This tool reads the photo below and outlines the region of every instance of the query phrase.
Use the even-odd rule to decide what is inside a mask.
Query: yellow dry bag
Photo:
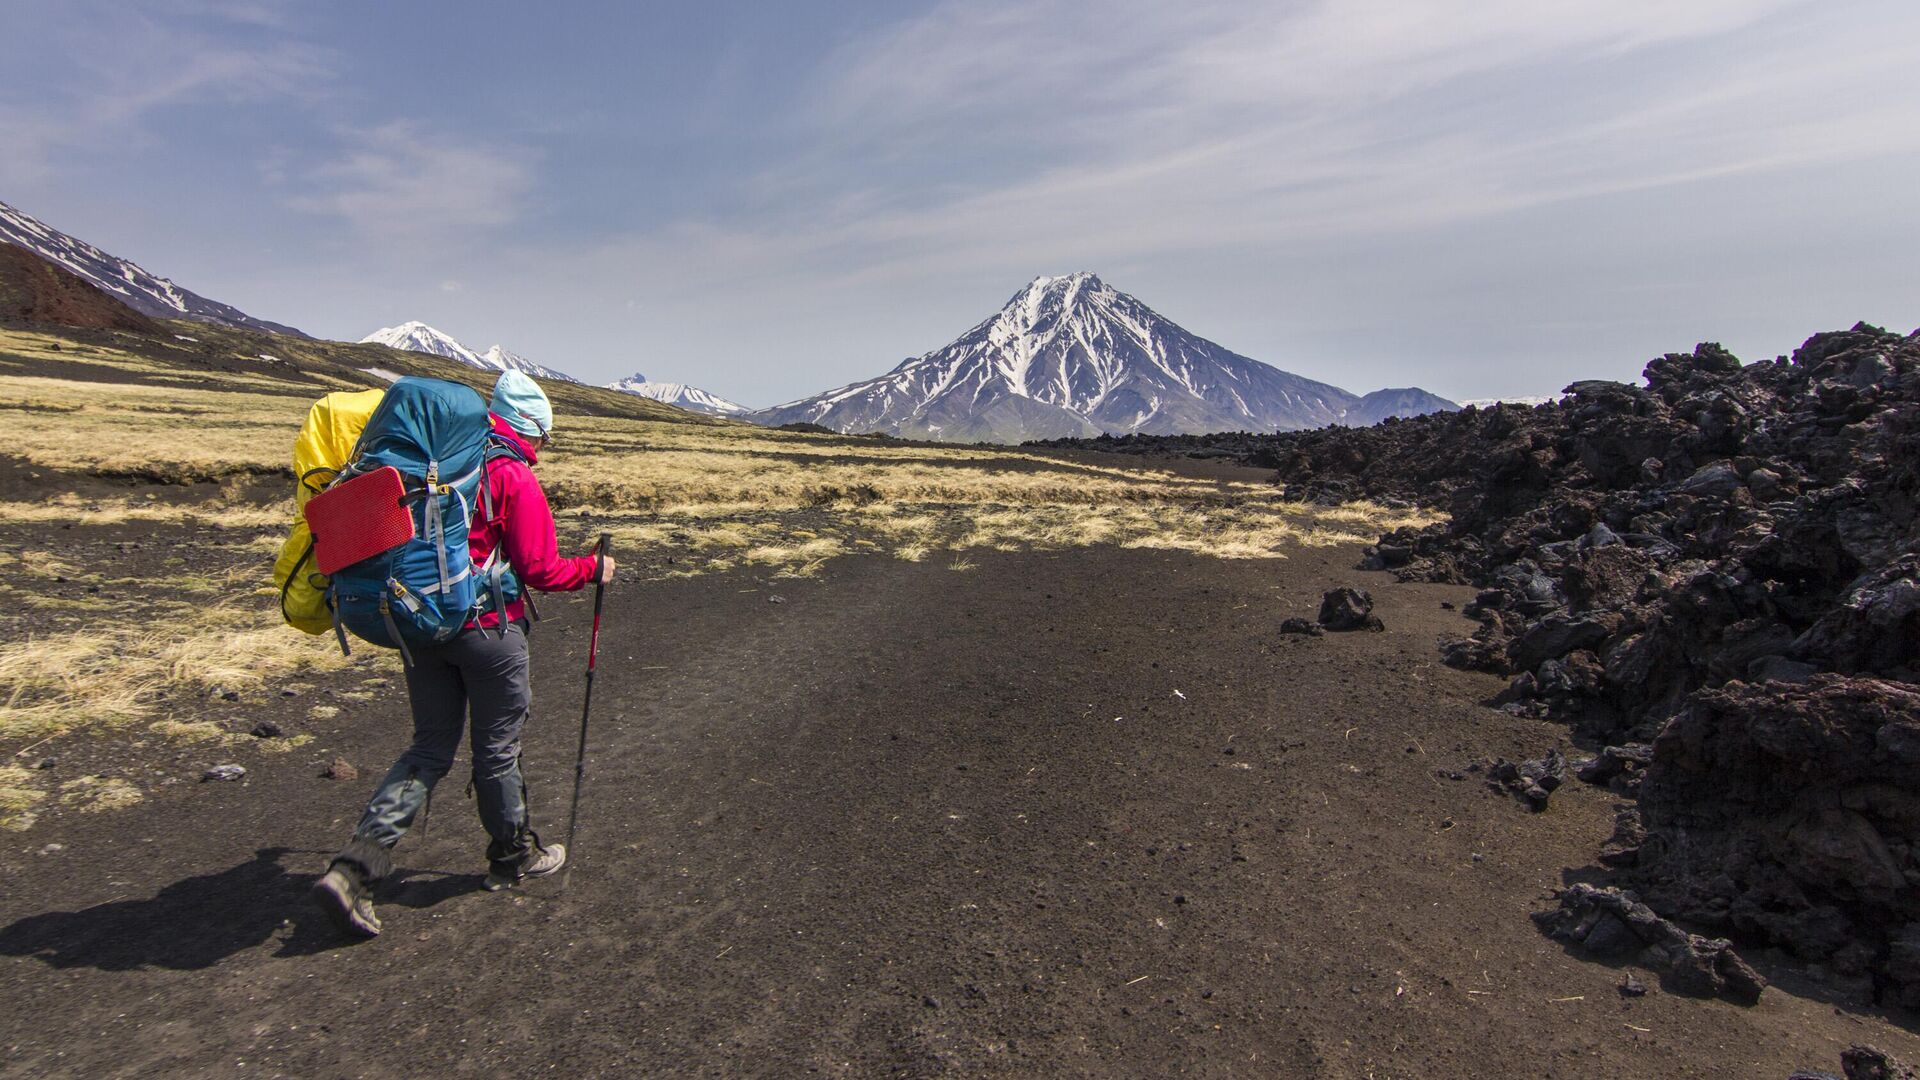
[[[300,512],[308,498],[324,489],[338,471],[346,465],[367,422],[386,392],[379,388],[361,391],[329,393],[313,405],[295,441],[293,455],[296,483],[295,521],[274,565],[274,582],[280,591],[282,614],[288,624],[312,635],[328,632],[334,624],[325,597],[327,578],[314,570],[311,559],[312,543],[309,527]]]

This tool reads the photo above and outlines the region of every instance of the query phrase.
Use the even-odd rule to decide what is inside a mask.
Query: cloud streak
[[[258,27],[274,16],[278,4],[186,5],[197,20],[182,19],[181,4],[130,5],[77,3],[37,15],[51,21],[27,32],[64,63],[57,76],[33,79],[31,99],[0,99],[0,140],[8,149],[0,158],[0,183],[12,187],[45,182],[77,156],[150,140],[144,124],[162,110],[185,106],[313,99],[327,92],[330,63],[329,51],[295,39],[239,40],[229,32],[237,25]]]
[[[1670,6],[1578,0],[1418,5],[1372,0],[1336,0],[1249,12],[1244,4],[953,3],[845,48],[797,121],[817,131],[819,150],[758,179],[768,211],[728,246],[753,254],[747,235],[761,234],[768,254],[855,249],[915,259],[931,245],[946,253],[993,250],[1040,258],[1224,244],[1254,247],[1282,241],[1422,227],[1542,204],[1920,146],[1907,100],[1867,92],[1906,62],[1893,46],[1835,49],[1813,64],[1791,29],[1754,33],[1799,6],[1786,0],[1709,0],[1675,13]],[[1744,56],[1698,66],[1662,67],[1675,48],[1710,51],[1743,34]]]
[[[309,190],[288,197],[288,204],[300,211],[339,218],[364,238],[376,238],[404,244],[508,224],[515,219],[520,202],[534,180],[533,154],[526,150],[428,134],[406,121],[394,121],[371,128],[340,131],[341,153],[304,170],[292,184]],[[284,176],[284,164],[275,167]]]

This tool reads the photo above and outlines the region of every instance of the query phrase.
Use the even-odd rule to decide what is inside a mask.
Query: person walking
[[[495,609],[490,586],[482,584],[482,610],[444,645],[414,646],[405,673],[414,727],[413,742],[380,782],[348,842],[313,888],[315,898],[344,931],[371,938],[382,929],[372,900],[373,886],[391,870],[391,853],[452,763],[464,727],[470,726],[474,792],[481,821],[489,837],[486,889],[499,890],[561,870],[568,858],[563,844],[543,845],[531,826],[520,759],[522,731],[531,707],[526,602],[517,594]],[[495,449],[485,462],[486,497],[475,507],[469,542],[473,565],[480,569],[498,549],[521,586],[547,592],[579,590],[592,582],[611,582],[616,566],[612,557],[558,555],[555,523],[547,498],[531,468],[550,439],[554,419],[550,402],[534,379],[511,369],[498,378],[489,407]]]

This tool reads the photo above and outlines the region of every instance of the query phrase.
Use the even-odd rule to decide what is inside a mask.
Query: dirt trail
[[[343,946],[302,895],[405,735],[404,706],[389,694],[325,744],[369,773],[351,785],[317,779],[303,758],[116,815],[62,818],[0,851],[1,1074],[484,1075],[549,1068],[562,1075],[763,1076],[799,1075],[1784,1077],[1793,1067],[1835,1068],[1848,1041],[1920,1057],[1911,1029],[1774,987],[1756,1008],[1672,996],[1619,997],[1620,970],[1571,956],[1536,932],[1525,914],[1610,832],[1612,796],[1575,784],[1536,817],[1478,784],[1435,776],[1481,758],[1537,756],[1565,729],[1478,706],[1502,681],[1440,666],[1435,643],[1469,625],[1439,605],[1472,593],[1351,572],[1357,550],[1302,551],[1286,562],[1222,562],[1166,553],[1095,549],[1052,555],[972,555],[973,571],[873,558],[835,560],[816,582],[717,576],[619,589],[609,596],[579,863],[566,895],[550,882],[504,896],[479,892],[481,835],[457,781],[441,786],[428,836],[403,843],[380,940]],[[562,829],[585,644],[586,606],[555,600],[535,638],[536,717],[526,748],[535,804],[549,840]],[[1388,632],[1285,639],[1274,628],[1337,582],[1372,587]]]

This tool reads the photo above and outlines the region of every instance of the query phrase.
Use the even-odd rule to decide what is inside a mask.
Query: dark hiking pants
[[[358,864],[369,881],[384,875],[388,868],[386,854],[408,830],[438,781],[450,770],[462,733],[470,717],[474,791],[481,820],[492,841],[486,854],[496,869],[514,873],[530,854],[530,832],[520,760],[521,735],[531,704],[527,636],[523,625],[510,623],[503,638],[494,631],[467,628],[445,645],[412,647],[413,662],[405,671],[414,723],[413,743],[380,782],[355,830],[353,841],[340,858]]]

